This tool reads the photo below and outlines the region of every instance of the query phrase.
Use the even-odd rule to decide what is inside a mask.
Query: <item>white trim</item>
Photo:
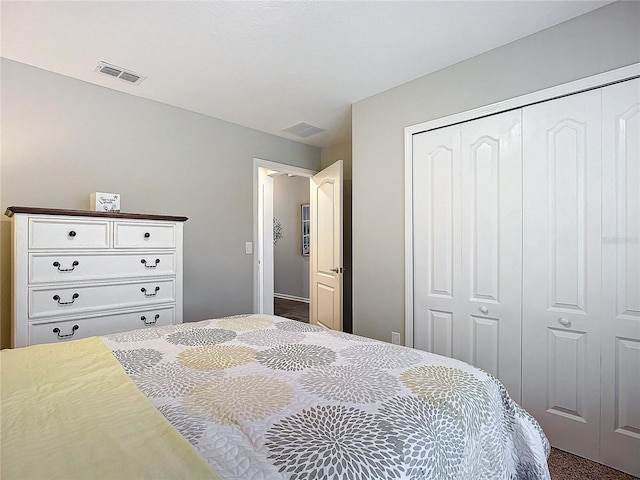
[[[640,76],[640,62],[631,65],[545,89],[489,105],[452,115],[406,127],[404,131],[405,145],[405,293],[405,345],[413,348],[414,341],[413,300],[413,144],[412,139],[413,135],[438,128],[464,122],[545,101],[631,79]]]
[[[279,172],[279,173],[296,175],[310,178],[317,173],[317,171],[304,168],[281,163],[271,161],[257,158],[254,158],[254,172],[257,168],[262,167]]]
[[[310,299],[308,298],[300,297],[286,294],[274,293],[274,298],[277,298],[289,300],[305,303],[310,303]]]
[[[258,230],[259,232],[259,211],[259,169],[263,168],[282,173],[295,175],[310,178],[317,173],[317,171],[258,158],[253,158],[253,246],[253,312],[256,313],[261,313],[262,305],[260,292],[262,291],[264,273],[260,267],[258,253],[260,250]],[[271,249],[273,247],[271,242]]]
[[[414,305],[413,292],[414,286],[413,281],[414,277],[413,272],[413,149],[412,134],[408,134],[405,128],[405,218],[405,322],[404,345],[413,348],[414,344]]]

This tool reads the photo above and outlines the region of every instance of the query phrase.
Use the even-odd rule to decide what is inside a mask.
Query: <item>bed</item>
[[[453,359],[272,316],[242,315],[149,329],[2,352],[2,478],[189,478],[264,479],[550,479],[546,462],[550,445],[536,421],[512,400],[500,382],[488,373]],[[105,424],[113,431],[100,431],[97,439],[78,437],[86,430],[104,429]],[[65,419],[52,421],[56,411],[68,409]],[[120,377],[126,387],[110,385],[111,377]],[[79,424],[59,433],[71,419]],[[62,407],[48,403],[56,395]],[[95,399],[85,401],[86,390]]]

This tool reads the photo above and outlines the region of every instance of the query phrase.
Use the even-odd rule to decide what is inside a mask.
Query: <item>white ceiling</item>
[[[54,1],[1,1],[1,56],[112,89],[151,99],[322,148],[349,139],[351,128],[351,104],[355,102],[603,6],[611,1],[358,1]],[[137,87],[93,71],[100,60],[148,77]],[[280,131],[301,121],[327,130],[304,139]]]

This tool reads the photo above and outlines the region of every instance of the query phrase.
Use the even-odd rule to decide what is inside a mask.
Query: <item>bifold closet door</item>
[[[601,296],[602,275],[601,182],[601,90],[595,90],[523,108],[523,342],[523,406],[538,420],[555,447],[598,461],[600,440],[600,325],[605,314]]]
[[[413,135],[413,212],[414,310],[414,347],[423,350],[453,358],[454,328],[457,312],[456,305],[461,299],[458,285],[453,284],[458,281],[460,269],[460,205],[461,201],[460,148],[460,127],[458,125]]]
[[[521,118],[518,110],[415,135],[413,144],[414,202],[414,347],[462,360],[484,369],[497,377],[504,383],[512,397],[519,401],[521,385],[521,232]]]
[[[601,462],[640,477],[640,80],[636,79],[607,87],[602,90],[603,194],[603,296],[605,308],[601,333],[602,367]]]

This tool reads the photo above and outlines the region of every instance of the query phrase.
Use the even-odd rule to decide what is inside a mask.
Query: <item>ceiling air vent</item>
[[[118,78],[131,84],[137,85],[146,78],[142,76],[132,72],[116,66],[109,64],[105,62],[100,62],[94,71],[113,77]]]
[[[290,133],[297,136],[304,138],[311,136],[324,131],[323,129],[316,127],[304,122],[301,122],[296,124],[282,130],[284,132]]]

